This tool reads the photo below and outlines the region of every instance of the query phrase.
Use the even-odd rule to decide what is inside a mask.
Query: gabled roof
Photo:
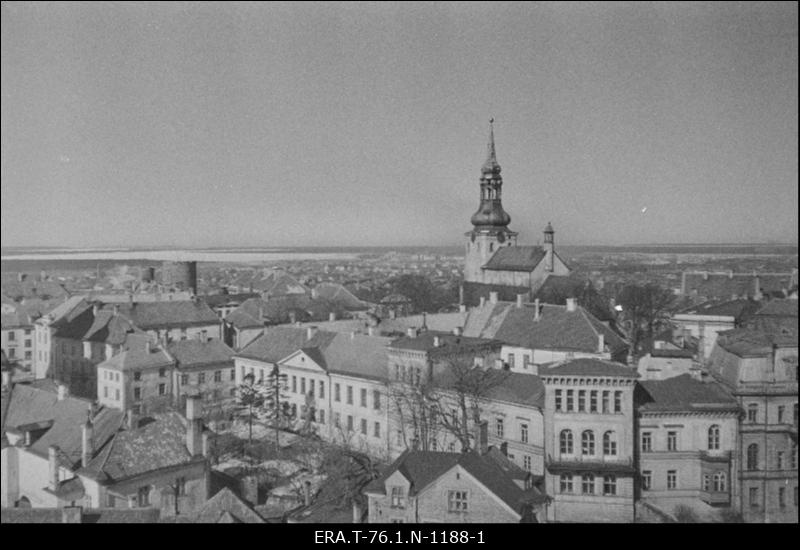
[[[219,363],[232,364],[235,351],[218,339],[211,339],[204,342],[197,340],[186,340],[173,342],[167,346],[168,353],[175,359],[178,368],[190,368],[195,366]]]
[[[580,358],[543,365],[540,369],[540,376],[544,377],[551,376],[597,376],[631,378],[638,378],[639,374],[635,369],[619,363],[599,359],[589,358]]]
[[[196,523],[265,523],[265,521],[250,505],[240,498],[232,491],[227,487],[226,486],[203,504],[192,516],[192,521]]]
[[[758,316],[798,317],[798,300],[794,299],[778,299],[770,301],[755,313]]]
[[[639,383],[641,390],[637,392],[637,401],[639,405],[639,410],[646,412],[667,411],[738,411],[739,407],[735,398],[726,391],[724,387],[715,382],[704,382],[694,379],[689,373],[663,380],[644,380]]]
[[[535,246],[508,246],[499,248],[490,259],[483,267],[483,269],[491,270],[514,271],[521,271],[528,272],[533,271],[544,258],[546,254],[543,248]]]
[[[797,347],[798,343],[797,333],[784,335],[778,332],[746,328],[740,328],[718,333],[716,343],[722,348],[740,357],[761,357],[771,354],[774,346],[781,347]]]
[[[329,372],[377,380],[387,380],[387,347],[391,341],[391,338],[344,334],[338,333],[322,351]]]
[[[127,349],[100,363],[97,368],[108,368],[123,371],[132,371],[166,367],[170,367],[174,365],[174,361],[170,354],[160,347],[152,344],[148,349],[146,344],[147,336],[143,337],[135,337],[128,340]]]
[[[355,296],[355,295],[342,285],[335,283],[321,283],[313,288],[313,291],[318,298],[330,301],[339,305],[350,311],[357,311],[367,309],[369,305]]]
[[[516,512],[521,513],[524,505],[541,503],[547,501],[547,496],[534,487],[524,490],[514,480],[524,479],[525,473],[494,448],[482,456],[472,450],[466,453],[455,453],[424,451],[406,451],[376,479],[365,488],[364,493],[386,494],[385,481],[396,472],[400,472],[410,483],[409,496],[419,495],[428,486],[456,466],[461,466],[489,491],[499,498]]]
[[[63,322],[69,322],[85,310],[92,308],[92,305],[87,302],[82,296],[74,296],[67,299],[46,314],[51,318],[53,325]]]
[[[277,363],[296,351],[304,348],[325,347],[337,334],[318,330],[309,341],[306,328],[279,326],[275,326],[268,329],[235,355],[238,357],[249,358],[272,363]]]
[[[434,383],[437,387],[445,390],[453,388],[460,377],[462,384],[470,373],[474,373],[480,378],[473,379],[472,388],[477,380],[484,389],[481,397],[486,399],[506,402],[526,406],[531,406],[540,408],[544,406],[545,388],[540,377],[533,374],[514,372],[492,368],[484,368],[480,372],[476,371],[465,374],[456,375],[451,369],[445,369],[436,373]]]
[[[218,325],[220,320],[217,314],[204,302],[200,300],[181,300],[179,301],[144,302],[129,304],[118,304],[119,312],[130,320],[134,325],[143,330],[176,328],[207,325]]]
[[[132,333],[138,333],[143,334],[143,331],[134,326],[130,320],[109,310],[101,310],[94,318],[92,324],[82,339],[86,341],[104,343],[112,345],[121,345],[125,342],[128,335]]]
[[[403,350],[424,351],[431,354],[465,353],[489,349],[499,349],[502,343],[498,340],[494,339],[458,336],[450,332],[426,330],[413,337],[405,336],[393,340],[390,345],[391,349]],[[437,337],[439,344],[435,345]]]
[[[72,397],[59,400],[57,394],[26,385],[17,384],[13,386],[10,395],[3,397],[9,400],[6,409],[3,427],[4,432],[22,426],[45,422],[52,423],[41,436],[32,443],[30,450],[41,456],[47,456],[49,447],[54,444],[60,448],[62,463],[67,467],[72,468],[81,461],[82,444],[81,437],[83,424],[87,419],[87,413],[91,405],[89,401]],[[123,413],[114,409],[100,408],[93,418],[93,441],[95,449],[100,449],[122,425]]]
[[[207,303],[211,308],[236,304],[240,304],[251,298],[259,297],[257,293],[239,293],[237,294],[214,294],[201,296],[201,299]]]
[[[736,300],[718,301],[719,300],[708,301],[682,309],[676,313],[676,315],[685,314],[694,315],[717,316],[727,316],[732,317],[738,321],[750,316],[758,309],[758,302],[747,299],[734,299]]]
[[[86,468],[80,469],[77,473],[102,482],[114,482],[151,471],[190,463],[194,460],[186,447],[186,429],[185,420],[177,413],[172,412],[161,415],[157,415],[152,419],[144,419],[138,428],[131,430],[122,430],[116,433],[113,438],[94,458]]]

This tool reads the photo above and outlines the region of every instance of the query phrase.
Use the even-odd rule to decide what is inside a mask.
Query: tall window
[[[373,407],[376,411],[381,409],[381,395],[380,390],[373,390]]]
[[[373,434],[375,438],[380,438],[381,430],[381,426],[380,422],[374,422],[374,430]]]
[[[220,370],[214,372],[214,382],[221,382],[222,380],[222,371],[218,371]]]
[[[571,390],[566,390],[566,411],[570,412],[574,411],[574,390],[569,389]]]
[[[515,357],[513,353],[509,353],[508,358],[508,365],[511,370],[513,370],[515,365]]]
[[[616,477],[613,475],[607,475],[603,477],[603,495],[616,495]]]
[[[569,473],[570,474],[560,474],[560,493],[573,493],[573,474]]]
[[[753,443],[747,447],[746,456],[746,464],[747,470],[759,470],[759,448],[757,444]]]
[[[495,423],[495,432],[497,437],[499,438],[503,438],[504,436],[504,419],[499,417],[497,417]]]
[[[468,511],[468,496],[466,491],[448,491],[448,512],[462,513]]]
[[[758,414],[759,408],[758,404],[752,403],[747,406],[747,421],[750,423],[756,423],[758,420]]]
[[[166,393],[166,384],[162,383],[158,385],[158,395],[161,396],[165,395]]]
[[[316,396],[315,395],[315,380],[313,379],[309,379],[309,395],[312,397]]]
[[[578,412],[585,412],[586,410],[586,391],[584,390],[579,390],[578,393]]]
[[[667,431],[667,451],[677,451],[677,431]]]
[[[368,429],[368,424],[366,419],[361,419],[360,423],[361,431],[362,435],[367,435]]]
[[[708,474],[704,474],[703,477],[703,490],[706,491],[710,491],[711,489],[711,476]]]
[[[644,470],[641,477],[642,485],[642,490],[650,490],[652,485],[652,471]]]
[[[145,486],[138,489],[137,496],[137,503],[139,507],[146,507],[150,505],[150,486]]]
[[[301,394],[306,395],[306,380],[303,376],[300,381],[300,386]]]
[[[347,386],[347,404],[352,405],[353,403],[353,387],[351,386]]]
[[[723,472],[718,472],[713,475],[714,491],[717,492],[723,492],[727,491],[727,483],[726,474]]]
[[[595,478],[593,474],[582,474],[582,493],[587,494],[595,494]]]
[[[673,490],[677,488],[677,470],[667,470],[667,490]]]
[[[556,389],[555,392],[555,409],[558,413],[562,411],[562,390],[560,389]]]
[[[603,436],[603,451],[604,455],[615,456],[617,455],[617,445],[616,436],[613,431],[606,431]]]
[[[610,402],[610,392],[608,391],[603,391],[602,394],[602,413],[606,414],[610,412],[609,408]]]
[[[523,455],[523,466],[524,470],[529,471],[531,471],[532,467],[532,460],[530,455]]]
[[[573,433],[569,430],[562,430],[559,437],[560,443],[560,453],[570,455],[568,454],[573,454],[574,449],[573,442]]]
[[[349,431],[353,431],[354,427],[354,419],[352,415],[348,415],[347,418],[347,430]]]
[[[751,508],[758,508],[760,503],[759,502],[758,487],[750,487],[748,492],[748,496],[749,504]]]
[[[521,423],[520,426],[520,441],[523,443],[528,443],[528,424],[526,423]]]
[[[784,420],[785,408],[785,406],[781,405],[777,407],[777,422],[778,424],[782,424]]]
[[[320,380],[319,385],[319,397],[322,399],[326,398],[325,397],[325,382]]]
[[[785,487],[779,487],[778,490],[778,504],[780,508],[785,508],[786,506],[786,491]]]
[[[593,456],[595,453],[595,439],[594,434],[591,430],[587,430],[582,433],[581,441],[582,445],[582,454],[584,455]]]
[[[205,383],[205,373],[199,373],[198,376],[198,382],[201,384]]]
[[[593,389],[590,393],[590,404],[589,408],[590,412],[594,413],[598,412],[598,391]]]
[[[647,431],[641,433],[641,452],[652,452],[652,432]]]
[[[334,384],[334,401],[339,402],[341,401],[341,388],[339,383]]]
[[[708,450],[720,450],[720,427],[717,425],[712,425],[708,430]]]
[[[531,360],[530,354],[524,354],[523,357],[523,368],[527,370]]]
[[[297,378],[296,376],[292,376],[292,393],[297,393]]]
[[[785,465],[785,452],[783,451],[777,451],[776,454],[776,469],[779,470],[783,470]]]
[[[391,487],[391,507],[397,508],[401,508],[405,506],[404,488],[399,486]]]
[[[622,392],[620,391],[615,391],[614,396],[614,412],[617,413],[621,413],[622,411]]]

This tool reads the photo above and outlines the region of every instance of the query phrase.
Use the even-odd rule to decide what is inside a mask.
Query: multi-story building
[[[763,331],[755,329],[738,329],[721,333],[709,361],[709,372],[733,393],[744,414],[740,423],[738,453],[739,507],[745,519],[754,522],[796,522],[798,517],[797,498],[798,476],[797,451],[798,401],[798,352],[797,335]]]
[[[679,504],[692,506],[699,501],[715,507],[738,507],[736,503],[738,478],[737,434],[740,409],[735,398],[718,382],[696,380],[689,373],[662,380],[647,380],[639,382],[636,393],[639,481],[636,496],[670,513]]]
[[[636,473],[634,459],[634,410],[633,397],[635,382],[638,375],[634,369],[617,363],[595,359],[576,359],[542,367],[539,374],[546,388],[544,414],[545,419],[546,491],[554,499],[548,510],[548,520],[559,522],[631,522],[634,518],[634,477]]]
[[[2,305],[2,312],[0,326],[0,347],[5,354],[9,361],[16,363],[23,371],[32,372],[34,360],[34,323],[30,315],[21,304],[8,304],[4,301]]]
[[[87,310],[93,307],[81,297],[70,297],[34,322],[34,333],[35,337],[34,348],[35,353],[33,370],[36,379],[55,378],[55,357],[57,350],[55,333],[61,326],[70,324],[73,320]]]
[[[760,307],[759,302],[746,298],[739,298],[722,302],[716,301],[704,302],[679,311],[672,316],[671,321],[681,329],[688,331],[691,336],[698,339],[699,360],[704,360],[708,358],[713,350],[717,335],[721,332],[740,327],[752,317],[756,310]]]
[[[476,436],[477,443],[474,449],[464,453],[410,450],[405,452],[376,479],[363,490],[368,500],[368,523],[510,523],[546,521],[547,497],[536,484],[533,476],[512,463],[497,448],[487,448],[486,423],[482,423],[483,436]]]
[[[204,414],[208,414],[213,410],[224,410],[236,399],[236,379],[233,356],[235,351],[217,339],[201,340],[197,339],[173,342],[167,346],[167,351],[175,363],[172,383],[174,404],[180,410],[184,410],[187,395],[200,395]]]

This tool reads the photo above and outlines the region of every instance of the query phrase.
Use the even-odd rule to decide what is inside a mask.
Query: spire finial
[[[496,163],[496,155],[494,138],[493,127],[494,119],[493,117],[489,119],[490,125],[490,135],[489,139],[487,159],[487,163]]]

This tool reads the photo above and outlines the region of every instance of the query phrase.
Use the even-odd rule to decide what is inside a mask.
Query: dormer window
[[[401,508],[405,507],[405,503],[404,488],[400,486],[395,486],[391,488],[391,507],[396,508]]]

